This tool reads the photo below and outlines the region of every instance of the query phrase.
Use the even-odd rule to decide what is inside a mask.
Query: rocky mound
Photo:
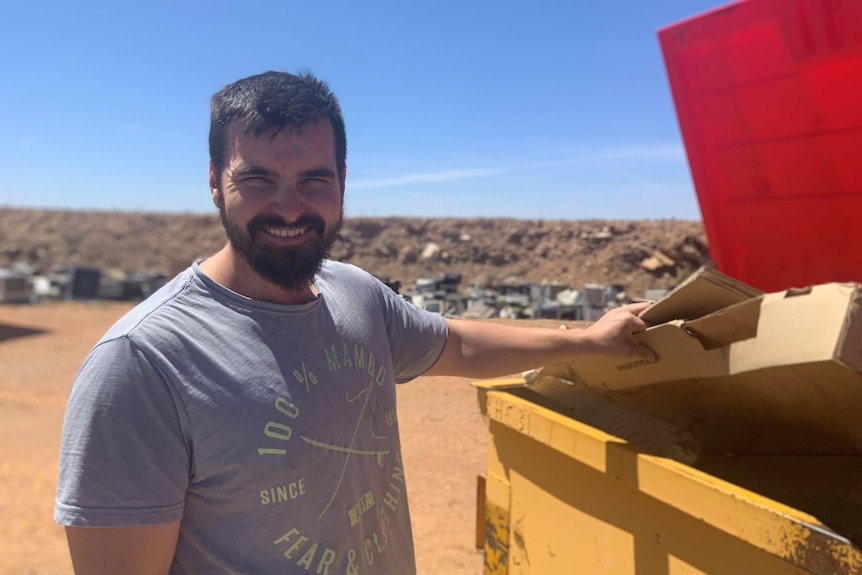
[[[647,287],[667,288],[710,259],[701,222],[678,220],[556,220],[396,218],[347,218],[339,241],[333,249],[332,258],[358,265],[382,278],[411,285],[417,278],[454,272],[462,275],[462,285],[492,286],[504,281],[560,282],[581,289],[585,283],[620,283],[635,297],[641,297]],[[55,266],[84,265],[128,272],[159,272],[172,276],[196,258],[216,252],[225,241],[218,215],[169,214],[0,208],[0,268],[23,263],[43,274]]]

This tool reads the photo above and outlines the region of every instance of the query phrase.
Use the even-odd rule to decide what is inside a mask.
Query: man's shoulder
[[[317,277],[317,284],[321,294],[339,297],[348,297],[355,302],[365,298],[371,298],[375,301],[380,302],[387,298],[387,294],[390,290],[384,282],[369,272],[357,266],[346,263],[326,260]]]
[[[365,282],[374,283],[376,278],[369,272],[353,264],[331,260],[325,260],[319,273],[319,278],[327,282]]]
[[[109,340],[127,336],[134,332],[141,330],[146,330],[147,326],[165,316],[171,316],[177,313],[178,300],[187,293],[190,286],[194,280],[194,273],[189,269],[180,273],[151,295],[131,309],[112,325],[104,335],[100,343]]]

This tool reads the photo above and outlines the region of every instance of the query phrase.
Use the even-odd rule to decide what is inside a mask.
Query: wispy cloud
[[[600,152],[595,155],[595,159],[608,160],[685,160],[685,149],[679,144],[654,144],[654,145],[626,147],[608,150]]]
[[[596,151],[592,153],[550,160],[531,162],[495,167],[473,168],[450,168],[437,171],[404,174],[380,178],[361,178],[350,181],[350,188],[355,189],[380,188],[429,183],[451,182],[470,179],[494,177],[502,174],[535,170],[539,169],[578,166],[589,166],[605,171],[618,173],[630,179],[639,180],[643,183],[647,183],[628,171],[611,164],[628,161],[642,161],[659,162],[685,160],[684,150],[680,144],[657,144],[653,145],[628,147]]]
[[[637,173],[629,163],[633,162],[642,167],[645,162],[653,164],[669,161],[686,162],[685,150],[680,144],[655,144],[657,145],[622,148],[607,151],[597,154],[589,160],[589,165],[605,172],[619,176],[656,191],[664,191],[667,186],[653,182]]]
[[[495,176],[518,169],[518,167],[506,167],[502,168],[485,168],[451,169],[434,172],[407,174],[385,178],[371,178],[351,180],[350,185],[354,189],[398,186],[417,183],[434,183]]]

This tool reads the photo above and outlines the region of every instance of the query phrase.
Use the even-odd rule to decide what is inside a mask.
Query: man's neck
[[[209,278],[226,288],[254,300],[287,305],[297,305],[307,303],[316,299],[318,293],[315,285],[310,285],[303,290],[295,291],[286,290],[265,279],[252,268],[245,259],[238,255],[228,244],[218,252],[200,263],[199,267]]]

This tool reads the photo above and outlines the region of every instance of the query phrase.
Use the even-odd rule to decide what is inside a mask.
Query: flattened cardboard
[[[761,295],[763,292],[709,268],[701,268],[663,297],[641,313],[640,317],[650,324],[659,324],[674,320],[689,320],[699,318],[745,300]]]
[[[724,282],[719,273],[710,271],[698,275],[644,312],[654,317],[685,316],[662,322],[640,334],[640,340],[658,353],[658,362],[593,356],[544,367],[538,374],[547,395],[558,399],[567,387],[604,395],[629,409],[661,418],[680,429],[698,429],[706,453],[862,455],[862,285],[854,283],[829,283],[798,290],[753,295],[736,281]],[[728,305],[714,311],[716,300]],[[699,310],[709,310],[703,316],[695,317]]]

